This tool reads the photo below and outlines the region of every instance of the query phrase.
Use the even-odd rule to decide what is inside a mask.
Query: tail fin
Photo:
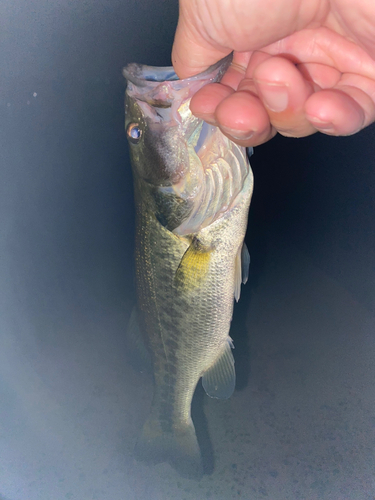
[[[186,424],[182,424],[177,428],[173,428],[169,431],[163,431],[161,422],[153,417],[152,413],[145,423],[141,435],[138,440],[134,452],[135,458],[142,461],[152,464],[163,462],[167,462],[183,476],[193,479],[200,479],[203,475],[203,470],[200,451],[194,427],[192,420]]]

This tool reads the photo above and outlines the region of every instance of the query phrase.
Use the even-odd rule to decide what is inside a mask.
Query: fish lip
[[[211,73],[218,73],[212,77],[212,81],[219,81],[231,63],[233,55],[233,52],[201,73],[185,79],[179,79],[174,71],[172,66],[161,67],[144,65],[135,63],[131,63],[123,68],[123,75],[127,81],[138,87],[145,88],[143,87],[153,88],[164,82],[170,82],[173,87],[177,90],[181,87],[193,82],[207,79]]]
[[[167,81],[175,81],[179,79],[171,66],[159,67],[139,64],[137,63],[129,63],[123,68],[122,72],[127,81],[130,82],[138,87],[148,87],[155,86],[162,82]],[[160,78],[155,78],[153,75],[158,74]]]
[[[185,79],[179,80],[172,67],[158,67],[132,63],[128,64],[123,70],[123,74],[127,81],[127,88],[126,92],[128,96],[134,98],[139,102],[144,102],[153,107],[159,109],[172,107],[177,102],[181,103],[191,98],[194,93],[206,84],[220,81],[223,75],[231,63],[232,59],[232,54],[230,54],[201,73]]]

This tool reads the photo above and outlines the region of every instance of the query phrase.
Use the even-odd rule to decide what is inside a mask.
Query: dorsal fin
[[[249,274],[250,256],[246,245],[244,241],[243,244],[239,249],[236,256],[235,267],[235,283],[234,296],[236,301],[238,302],[240,295],[241,287],[241,283],[245,284],[247,282]]]

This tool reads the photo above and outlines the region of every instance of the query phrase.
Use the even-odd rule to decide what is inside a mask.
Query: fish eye
[[[138,123],[130,123],[127,129],[127,134],[129,141],[133,144],[137,144],[141,138],[142,134],[142,130],[139,125]]]

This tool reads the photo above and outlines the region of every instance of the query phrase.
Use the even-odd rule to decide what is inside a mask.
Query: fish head
[[[189,158],[187,144],[189,137],[185,134],[180,122],[178,112],[174,117],[175,111],[171,103],[164,103],[148,97],[143,100],[127,93],[125,104],[126,118],[125,125],[134,173],[144,181],[156,187],[171,186],[178,183],[187,173],[189,166]]]
[[[231,55],[200,74],[180,81],[171,67],[154,67],[131,63],[123,69],[127,82],[125,106],[126,112],[125,126],[129,145],[135,182],[140,188],[142,200],[155,215],[161,224],[169,230],[181,235],[191,234],[208,225],[226,209],[233,193],[233,176],[237,174],[224,158],[232,148],[240,150],[215,127],[194,116],[190,110],[190,100],[196,91],[208,83],[218,81],[231,63]],[[233,155],[234,169],[241,170],[239,163],[243,162],[243,151]]]

